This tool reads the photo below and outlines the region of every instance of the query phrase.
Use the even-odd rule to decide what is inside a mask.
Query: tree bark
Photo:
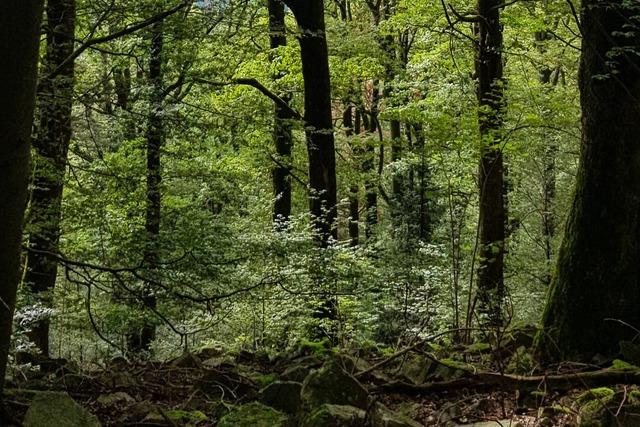
[[[57,253],[60,234],[60,228],[62,197],[68,150],[71,138],[71,122],[74,82],[74,61],[66,63],[55,78],[51,79],[44,77],[40,81],[37,99],[40,121],[33,143],[35,154],[35,164],[27,228],[28,236],[28,247],[40,252],[31,251],[27,253],[26,270],[24,281],[31,291],[36,301],[46,308],[51,308],[53,303],[53,294],[57,273],[57,261],[47,256],[43,252]],[[54,70],[73,53],[75,28],[75,0],[48,0],[46,8],[46,35],[47,43],[41,73],[45,76]],[[49,357],[49,318],[44,318],[33,324],[29,337],[43,357]]]
[[[20,250],[22,234],[22,224],[26,202],[29,171],[30,143],[35,99],[42,0],[6,0],[0,3],[0,57],[6,59],[0,70],[0,92],[2,96],[0,103],[0,396],[2,395],[12,329],[12,321],[19,278]],[[6,413],[0,411],[0,423],[5,425]]]
[[[337,239],[337,231],[334,226],[336,215],[337,192],[336,181],[335,150],[331,104],[331,93],[327,41],[326,39],[323,0],[284,0],[292,10],[298,23],[305,97],[305,113],[304,117],[308,156],[309,157],[310,211],[317,234],[318,242],[321,247],[328,247],[331,238]]]
[[[276,229],[284,229],[289,221],[291,210],[292,189],[290,176],[292,161],[292,148],[293,144],[291,118],[290,114],[279,105],[275,103],[274,110],[274,124],[273,137],[276,151],[277,163],[272,172],[275,199],[274,204],[273,218]],[[271,49],[276,49],[287,45],[284,4],[279,0],[269,0],[268,6],[269,10],[269,29],[270,45]],[[284,101],[289,102],[289,96],[280,96]]]
[[[640,299],[640,186],[640,101],[640,60],[637,55],[640,44],[640,36],[636,28],[631,34],[627,32],[640,12],[636,3],[620,0],[605,2],[586,0],[582,6],[581,28],[583,35],[579,80],[582,114],[582,147],[573,205],[568,220],[546,309],[543,317],[544,331],[538,338],[537,347],[539,353],[546,361],[567,360],[589,361],[595,354],[615,356],[620,341],[633,339],[640,324],[640,311],[637,304]]]
[[[357,183],[355,183],[350,186],[349,193],[349,216],[348,223],[350,243],[350,247],[357,247],[359,243],[359,187]],[[345,135],[348,139],[352,137],[355,131],[353,117],[354,107],[348,104],[343,113],[343,124],[345,131]]]
[[[477,93],[479,104],[479,128],[481,140],[479,175],[479,225],[480,229],[479,242],[480,246],[477,282],[480,311],[487,317],[488,325],[497,326],[503,323],[502,309],[504,297],[504,248],[506,216],[504,189],[504,174],[501,131],[503,124],[502,116],[504,107],[503,89],[502,38],[500,18],[501,1],[497,0],[478,0],[478,48],[476,64],[477,84]]]
[[[148,120],[147,141],[147,174],[145,226],[146,238],[144,257],[145,264],[153,277],[160,262],[160,247],[161,197],[161,148],[164,144],[165,134],[163,114],[164,95],[163,76],[163,47],[164,41],[163,22],[160,21],[152,25],[151,36],[149,70],[149,79],[151,86],[150,106],[151,110]],[[155,337],[155,324],[145,317],[140,328],[132,332],[128,338],[128,349],[132,352],[147,351]],[[144,307],[150,309],[156,309],[157,302],[152,283],[147,281],[142,288],[141,301]]]

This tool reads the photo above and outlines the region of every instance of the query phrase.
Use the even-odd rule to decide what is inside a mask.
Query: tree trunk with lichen
[[[38,0],[6,0],[0,3],[0,57],[12,59],[4,62],[0,70],[0,92],[2,96],[0,103],[0,397],[3,390],[12,329],[12,321],[19,278],[20,251],[23,217],[26,204],[30,154],[30,145],[36,87],[38,56],[38,48],[43,2]],[[0,424],[9,425],[8,416],[4,410],[0,410]]]
[[[56,253],[58,249],[60,230],[63,186],[67,161],[67,155],[71,137],[71,121],[74,81],[74,61],[67,63],[56,77],[47,78],[47,74],[58,68],[74,51],[75,17],[75,0],[48,0],[46,8],[46,48],[41,71],[43,75],[40,81],[37,99],[40,120],[33,143],[34,151],[34,161],[33,188],[30,199],[28,221],[26,227],[28,235],[28,248],[34,250],[27,252],[26,267],[23,283],[30,289],[36,302],[44,308],[51,308],[53,304],[52,298],[57,276],[57,262],[43,252]],[[43,357],[49,357],[49,319],[46,317],[36,321],[28,335]]]
[[[640,72],[640,59],[637,54],[640,49],[640,33],[635,19],[640,15],[640,5],[620,0],[603,3],[596,0],[585,0],[582,7],[581,27],[584,34],[579,75],[582,113],[582,148],[574,198],[543,318],[543,329],[537,340],[537,351],[545,361],[577,360],[588,361],[595,355],[616,356],[620,341],[634,339],[640,326],[640,312],[637,305],[640,300],[640,180]]]

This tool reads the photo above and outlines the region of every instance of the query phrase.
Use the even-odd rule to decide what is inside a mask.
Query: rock
[[[302,384],[298,382],[288,381],[276,381],[259,390],[258,399],[263,404],[289,414],[294,414],[298,412],[301,406],[301,394]]]
[[[635,403],[629,404],[624,404],[624,393],[617,393],[618,394],[603,397],[586,402],[579,411],[578,422],[579,427],[640,427],[640,404]]]
[[[413,419],[414,418],[418,417],[423,407],[424,406],[420,403],[412,401],[408,401],[402,403],[397,407],[396,412],[403,415]]]
[[[127,408],[127,414],[129,419],[138,421],[143,419],[149,414],[153,412],[157,412],[155,405],[148,401],[143,401],[141,402],[137,402]]]
[[[336,360],[346,372],[352,375],[358,372],[367,370],[370,366],[364,359],[347,354],[341,354],[336,357]]]
[[[300,365],[296,365],[290,367],[283,371],[280,377],[282,380],[289,381],[303,382],[304,380],[310,372],[311,368]]]
[[[405,360],[400,371],[402,375],[412,383],[417,385],[425,383],[427,377],[433,370],[432,362],[426,358],[414,355]]]
[[[98,397],[97,401],[100,405],[105,406],[111,406],[121,404],[125,404],[134,403],[135,399],[128,394],[124,392],[116,392],[109,394],[105,394]]]
[[[323,404],[310,414],[302,423],[302,427],[362,427],[365,425],[366,411],[352,406],[344,405]]]
[[[368,395],[367,390],[352,376],[342,369],[339,365],[334,362],[329,362],[319,369],[311,372],[304,381],[301,393],[302,400],[307,407],[312,408],[318,407],[326,403],[338,405],[348,405],[363,409],[367,409]]]
[[[192,353],[186,352],[179,357],[175,359],[171,362],[171,366],[178,368],[200,368],[202,365],[202,361],[196,356]]]
[[[454,421],[462,416],[462,412],[460,406],[456,403],[447,403],[442,409],[439,413],[438,419],[439,423],[445,424],[450,421]]]
[[[206,347],[202,348],[196,351],[195,354],[200,360],[205,360],[213,358],[223,356],[225,353],[225,348],[221,345],[214,345],[216,346]]]
[[[65,393],[43,392],[37,394],[31,403],[24,418],[23,427],[51,427],[55,421],[55,427],[100,427],[101,425],[97,418],[87,410],[78,404],[70,397]]]
[[[371,420],[371,427],[421,427],[421,424],[404,415],[393,412],[378,401],[373,407],[370,418]]]
[[[209,369],[213,369],[218,368],[222,366],[228,366],[230,367],[235,365],[234,359],[230,356],[222,356],[218,357],[212,357],[207,359],[202,362],[202,366]]]
[[[288,419],[286,415],[274,409],[257,402],[247,404],[237,407],[228,414],[221,418],[218,427],[286,427]]]
[[[454,380],[459,379],[467,375],[467,367],[465,364],[449,359],[444,359],[439,361],[433,373],[428,374],[428,380],[446,381],[450,381]]]

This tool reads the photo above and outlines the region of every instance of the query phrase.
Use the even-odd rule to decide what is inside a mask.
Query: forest
[[[321,427],[516,426],[635,427],[640,419],[640,0],[89,0],[4,0],[0,1],[0,221],[0,425],[34,427],[155,426]]]

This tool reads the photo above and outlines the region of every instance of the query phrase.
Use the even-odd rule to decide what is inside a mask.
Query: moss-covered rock
[[[433,362],[425,357],[421,357],[416,355],[412,355],[405,360],[404,361],[400,372],[402,376],[414,384],[422,384],[427,380],[428,375],[432,374],[435,369]]]
[[[402,414],[393,412],[382,404],[378,402],[372,407],[370,418],[372,427],[421,427],[421,424]]]
[[[101,425],[97,418],[87,410],[78,404],[69,396],[65,393],[45,392],[37,394],[31,403],[24,418],[23,427],[50,427],[54,425],[57,427],[100,427]]]
[[[589,390],[581,394],[577,400],[580,405],[579,418],[579,427],[640,427],[640,404],[634,402],[629,397],[628,393],[616,393],[614,390],[604,387]]]
[[[289,414],[294,414],[298,412],[301,407],[301,396],[302,384],[298,382],[288,381],[276,381],[261,389],[258,395],[258,400],[266,405]]]
[[[365,423],[366,414],[364,410],[352,406],[344,405],[323,404],[306,417],[302,424],[303,427],[364,427]]]
[[[280,411],[257,402],[253,402],[245,405],[239,406],[220,419],[217,427],[285,427],[288,421],[288,417]]]
[[[350,375],[336,362],[329,362],[319,369],[311,372],[304,381],[302,388],[301,395],[304,404],[309,408],[315,408],[324,404],[347,405],[354,406],[363,409],[367,408],[368,394],[366,390],[354,377]]]

